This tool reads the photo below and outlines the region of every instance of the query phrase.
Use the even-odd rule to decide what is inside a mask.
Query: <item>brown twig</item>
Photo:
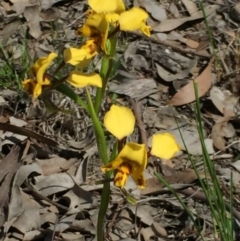
[[[118,211],[120,207],[120,206],[122,203],[122,201],[120,201],[117,203],[117,207],[114,211],[114,212],[111,222],[110,222],[106,232],[104,236],[104,240],[105,240],[109,237],[109,233],[111,232],[113,226],[118,215]]]
[[[149,37],[146,36],[142,34],[137,32],[133,32],[133,34],[145,39],[145,40],[149,40],[154,43],[162,45],[168,47],[177,52],[184,54],[190,54],[201,57],[208,58],[208,59],[211,58],[211,55],[206,54],[202,53],[199,53],[193,50],[188,49],[184,49],[180,47],[178,47],[166,41],[162,41],[153,36]]]
[[[66,207],[62,205],[57,203],[58,202],[53,201],[37,192],[32,186],[30,183],[26,182],[24,184],[26,185],[28,189],[32,192],[39,198],[42,200],[44,200],[53,205],[65,211],[69,211],[69,208]]]
[[[147,150],[148,152],[147,141],[147,135],[146,131],[144,127],[144,124],[142,120],[138,105],[134,99],[130,99],[130,102],[133,108],[133,110],[136,120],[138,126],[140,131],[141,141],[142,143],[146,145]]]

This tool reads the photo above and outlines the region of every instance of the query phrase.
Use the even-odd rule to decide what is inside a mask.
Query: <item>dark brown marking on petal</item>
[[[144,181],[142,177],[140,178],[138,178],[137,181],[138,186],[144,186]]]

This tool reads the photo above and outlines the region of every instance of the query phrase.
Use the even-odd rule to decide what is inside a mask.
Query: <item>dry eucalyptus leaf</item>
[[[215,124],[212,129],[211,136],[213,140],[213,143],[215,147],[222,151],[225,151],[225,146],[226,142],[222,135],[222,128],[224,124],[224,122],[229,120],[231,118],[227,117],[221,117],[223,118],[219,118],[219,119]]]
[[[178,172],[174,175],[170,176],[164,176],[164,179],[170,184],[175,185],[173,184],[190,184],[197,179],[197,176],[194,170],[189,168],[182,171]],[[159,181],[156,177],[152,177],[154,178],[147,179],[146,182],[146,188],[142,190],[141,191],[141,195],[147,195],[155,193],[160,191],[164,188],[164,184]],[[182,186],[180,185],[179,188],[182,188]],[[177,188],[177,187],[178,186],[174,187]]]
[[[10,38],[12,34],[17,33],[15,32],[19,29],[20,23],[20,21],[14,21],[6,25],[4,29],[1,31],[0,32],[0,42],[2,46],[4,46],[8,43],[7,42]]]
[[[7,213],[9,201],[11,187],[13,178],[18,169],[21,166],[21,162],[22,154],[25,148],[25,144],[24,143],[20,146],[14,146],[6,157],[4,157],[0,163],[0,190],[1,188],[0,197],[0,222],[4,222],[0,223],[1,227],[7,218]]]
[[[50,230],[54,230],[56,232],[62,232],[69,228],[72,224],[76,217],[77,213],[74,214],[65,216],[62,217],[56,225],[55,224],[51,224],[49,228]]]
[[[68,233],[61,233],[60,237],[61,236],[65,241],[75,241],[73,240],[78,241],[85,241],[85,238],[82,234],[78,233],[74,233],[70,232]]]
[[[131,205],[133,204],[128,204],[128,208],[132,211],[133,214],[137,216],[137,217],[141,219],[142,222],[150,226],[154,223],[153,217],[151,216],[144,206],[138,205],[140,206]]]
[[[189,0],[181,0],[184,5],[186,8],[188,12],[191,16],[195,16],[193,15],[197,14],[198,10],[197,3],[196,5],[195,1]]]
[[[155,19],[159,21],[163,21],[167,19],[167,16],[166,11],[163,7],[163,6],[156,2],[152,0],[138,0],[139,5],[147,10],[148,13]]]
[[[61,1],[68,1],[66,0],[39,0],[40,2],[41,7],[44,9],[49,9],[51,7],[56,3],[60,2]]]
[[[197,64],[197,59],[192,59],[194,60],[189,61],[189,67],[179,73],[175,74],[173,74],[169,72],[164,68],[157,64],[156,64],[158,75],[164,80],[168,82],[179,79],[183,79],[188,76],[188,75],[193,67]]]
[[[39,5],[39,1],[37,0],[9,0],[13,3],[12,10],[14,10],[19,15],[23,13],[25,9],[25,7],[30,6],[32,6]]]
[[[222,113],[223,113],[224,107],[225,107],[223,102],[226,98],[225,94],[224,93],[219,87],[213,86],[210,91],[210,98],[213,103],[218,110]]]
[[[191,102],[195,101],[196,98],[194,88],[194,82],[191,80],[188,84],[183,87],[169,100],[168,104],[175,105],[173,106],[178,106],[190,103]],[[212,58],[207,66],[199,76],[195,79],[195,83],[197,84],[198,92],[198,96],[199,98],[203,96],[210,89],[212,82],[212,72],[211,67],[212,69],[212,63],[214,59]]]
[[[24,11],[24,17],[26,18],[29,29],[29,33],[33,38],[38,39],[41,35],[42,33],[40,25],[40,15],[39,17],[40,11],[40,7],[36,5],[34,6],[27,6]]]
[[[17,219],[13,224],[12,226],[21,232],[21,233],[25,233],[31,230],[35,229],[39,229],[41,225],[41,219],[39,211],[36,207],[27,207],[29,208],[24,210],[24,211]]]
[[[76,158],[72,158],[68,160],[64,159],[66,158],[62,158],[60,157],[56,156],[46,160],[40,159],[36,160],[36,161],[42,169],[42,173],[47,176],[54,173],[58,173],[68,169],[77,162],[77,160]]]
[[[35,173],[42,174],[42,171],[40,165],[36,163],[31,163],[33,164],[25,165],[21,166],[18,170],[15,176],[14,180],[14,184],[20,186],[21,186],[28,177],[30,174],[34,172]]]
[[[17,217],[23,212],[22,201],[20,189],[16,184],[12,189],[11,192],[11,197],[9,205],[8,220],[10,220],[15,217]]]
[[[152,225],[153,233],[154,231],[155,235],[163,237],[166,237],[167,236],[167,232],[166,229],[161,226],[160,223],[154,222]]]
[[[157,86],[154,80],[152,79],[123,79],[121,83],[118,84],[114,83],[111,84],[109,90],[118,94],[123,94],[128,96],[132,98],[141,99],[157,91]]]
[[[41,237],[41,231],[37,230],[34,230],[24,233],[23,241],[27,241],[36,239],[36,237]]]
[[[62,191],[65,191],[73,187],[74,185],[74,183],[72,179],[68,174],[64,173],[59,173],[55,174],[52,174],[46,177],[35,184],[34,187],[38,192],[44,196],[48,196]]]
[[[231,163],[229,164],[235,168],[240,172],[240,160],[238,160],[233,163]]]
[[[9,118],[10,124],[20,127],[27,125],[27,122],[21,119],[19,119],[13,116],[12,116]]]
[[[150,241],[151,239],[151,237],[155,236],[155,232],[154,234],[152,227],[147,227],[145,228],[141,228],[141,231],[140,232],[144,239],[144,241]]]
[[[160,24],[154,27],[153,28],[154,31],[161,32],[165,32],[170,31],[189,21],[191,21],[203,18],[203,14],[202,11],[197,11],[193,16],[176,19],[165,20],[160,23]],[[205,11],[206,15],[207,16],[214,13],[219,7],[219,5],[212,5],[205,7]]]

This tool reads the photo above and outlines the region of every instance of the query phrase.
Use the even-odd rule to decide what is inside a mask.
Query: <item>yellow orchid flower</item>
[[[92,39],[85,42],[85,43],[80,49],[76,48],[69,48],[65,49],[63,54],[65,63],[68,63],[72,65],[76,66],[80,68],[83,68],[87,66],[91,60],[97,53],[97,46],[95,42],[96,41]]]
[[[157,134],[154,134],[152,138],[152,145],[151,154],[160,158],[165,159],[167,160],[172,158],[176,153],[180,151],[180,147],[178,143],[176,141],[173,135],[169,133],[161,133]]]
[[[51,64],[53,60],[57,57],[57,54],[55,53],[50,53],[48,56],[39,58],[35,63],[30,69],[30,74],[34,76],[34,78],[32,79],[27,79],[22,82],[23,89],[27,92],[32,95],[34,99],[38,98],[41,95],[42,91],[42,86],[50,85],[51,83],[46,74],[45,73],[47,69]]]
[[[130,142],[126,144],[118,155],[113,161],[106,165],[101,168],[103,172],[109,171],[112,170],[116,170],[116,174],[114,178],[114,185],[118,187],[123,188],[129,175],[131,176],[139,188],[143,189],[146,185],[146,182],[143,173],[146,167],[147,163],[147,154],[146,149],[144,144],[139,144],[131,142]]]
[[[95,73],[89,74],[85,74],[80,71],[76,70],[75,70],[73,71],[72,71],[67,79],[68,82],[72,85],[77,88],[82,88],[91,85],[91,86],[95,86],[101,88],[102,86],[102,81],[100,75]]]
[[[119,21],[120,29],[124,31],[131,31],[138,30],[142,32],[144,34],[148,36],[150,36],[150,32],[151,28],[150,26],[146,25],[146,21],[148,17],[148,15],[143,9],[136,7],[134,7],[129,10],[122,13],[120,15]]]
[[[117,170],[114,180],[114,184],[119,187],[123,188],[126,182],[128,176],[131,175],[133,179],[140,188],[145,188],[145,180],[143,174],[145,168],[147,164],[147,157],[146,148],[145,144],[140,144],[129,142],[123,148],[115,159],[115,160],[106,165],[102,167],[102,171]],[[107,130],[117,138],[120,140],[127,136],[133,132],[135,123],[135,119],[134,115],[130,109],[126,107],[121,107],[116,105],[112,105],[109,111],[105,115],[104,120],[104,124]],[[152,148],[150,154],[158,157],[164,159],[169,159],[173,157],[180,149],[180,147],[176,141],[173,135],[169,133],[161,133],[153,135],[152,142]]]
[[[88,0],[88,3],[91,8],[97,13],[107,13],[111,12],[120,13],[125,11],[125,6],[122,0]]]
[[[107,130],[112,134],[119,140],[120,140],[129,135],[134,131],[135,119],[134,115],[130,109],[126,107],[114,105],[112,105],[110,109],[105,115],[104,120],[104,124]]]
[[[86,37],[90,37],[94,39],[98,44],[103,51],[106,51],[106,43],[108,36],[109,28],[110,24],[116,24],[119,18],[119,15],[115,13],[106,13],[108,14],[100,13],[94,13],[94,12],[90,14],[89,15],[84,24],[84,25],[77,30],[75,33]]]

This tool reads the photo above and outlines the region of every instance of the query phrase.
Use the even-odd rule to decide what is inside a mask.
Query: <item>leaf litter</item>
[[[196,159],[196,164],[203,178],[202,152],[197,131],[192,103],[195,99],[193,84],[193,78],[198,84],[203,119],[205,143],[219,173],[219,177],[224,185],[228,185],[232,172],[235,191],[234,200],[239,200],[239,159],[237,155],[240,149],[239,139],[238,98],[239,85],[237,32],[235,27],[239,21],[237,15],[237,4],[232,6],[229,12],[221,8],[224,4],[217,5],[203,1],[210,26],[217,41],[218,57],[223,67],[221,72],[216,71],[209,39],[200,7],[196,1],[189,0],[156,2],[135,0],[127,3],[143,7],[150,15],[149,23],[155,31],[149,40],[135,33],[130,33],[121,37],[120,53],[124,53],[124,57],[120,62],[120,68],[110,83],[107,95],[107,104],[111,103],[111,93],[117,93],[117,102],[129,105],[128,97],[136,99],[140,107],[139,111],[143,122],[142,127],[149,137],[157,131],[169,131],[178,139],[182,152],[169,162],[157,159],[150,160],[145,175],[147,179],[147,188],[140,192],[130,178],[125,189],[137,199],[137,205],[127,204],[122,194],[115,187],[111,186],[112,196],[106,220],[106,235],[113,240],[135,240],[136,235],[144,240],[182,239],[189,240],[197,238],[193,225],[187,218],[180,204],[167,188],[154,177],[153,172],[157,170],[183,198],[185,203],[200,220],[205,222],[205,236],[212,232],[211,220],[208,205],[200,202],[195,193],[199,186],[196,175],[192,168],[177,126],[179,126],[189,151]],[[0,240],[90,240],[96,239],[96,223],[102,186],[94,183],[102,178],[100,171],[101,162],[97,154],[94,138],[91,134],[91,124],[82,109],[63,96],[52,95],[53,104],[64,109],[74,110],[74,114],[64,114],[60,112],[48,113],[41,103],[33,104],[28,100],[19,104],[16,89],[5,89],[1,92],[1,119],[0,123],[1,135],[1,168],[2,176],[0,197],[1,207],[1,225],[4,229]],[[80,25],[86,6],[82,1],[51,1],[5,0],[0,3],[1,10],[0,17],[4,20],[0,27],[1,44],[7,57],[15,64],[19,64],[21,59],[21,50],[26,37],[28,42],[27,50],[31,59],[36,59],[56,49],[62,50],[66,44],[76,42],[80,44],[81,40],[76,39],[73,28]],[[139,140],[140,131],[137,127],[133,138]],[[236,201],[234,208],[237,213],[238,206]],[[203,213],[196,213],[201,208]],[[1,58],[0,66],[4,65]],[[78,95],[84,95],[80,90]]]

